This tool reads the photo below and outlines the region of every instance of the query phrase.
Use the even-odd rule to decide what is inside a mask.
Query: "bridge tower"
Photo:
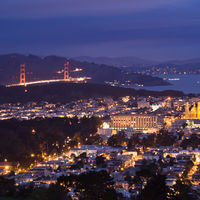
[[[20,67],[20,84],[26,85],[26,81],[25,70],[25,64],[21,64]]]
[[[69,61],[67,61],[64,65],[64,80],[68,81],[69,79]]]

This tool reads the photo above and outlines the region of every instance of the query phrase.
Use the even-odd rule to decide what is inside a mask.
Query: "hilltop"
[[[200,72],[200,58],[187,59],[179,60],[175,60],[157,61],[149,60],[136,57],[132,56],[126,57],[96,57],[82,56],[80,57],[76,57],[74,58],[80,61],[94,62],[92,63],[111,65],[125,70],[131,72],[135,72],[145,74],[163,74],[164,72],[168,74],[182,74],[186,73],[193,74],[199,74]]]
[[[53,84],[28,86],[26,87],[11,87],[7,88],[4,86],[0,86],[0,103],[18,103],[16,102],[26,103],[32,101],[38,102],[42,101],[46,101],[54,103],[64,103],[69,102],[75,100],[91,98],[106,97],[110,97],[115,98],[125,96],[184,96],[184,92],[174,91],[165,91],[161,92],[141,90],[136,90],[128,88],[114,87],[105,85],[88,83],[55,83]]]
[[[63,74],[58,72],[62,70],[63,66],[67,59],[67,58],[63,57],[53,56],[49,56],[42,58],[38,56],[32,55],[27,56],[19,54],[9,54],[7,55],[0,55],[0,84],[4,85],[5,84],[15,83],[19,82],[19,68],[20,64],[24,63],[26,64],[27,80],[40,80],[56,78],[62,78]],[[147,86],[168,85],[169,83],[160,78],[128,72],[123,70],[116,67],[106,65],[102,64],[98,64],[85,62],[81,62],[70,58],[70,76],[74,77],[78,77],[82,76],[91,77],[90,83],[96,83],[105,84],[105,82],[112,82],[115,80],[119,81],[121,84],[126,83],[133,84],[141,84]],[[75,68],[81,68],[83,71],[73,72]]]
[[[136,66],[139,67],[143,67],[151,65],[158,64],[159,62],[136,57],[135,56],[119,57],[96,57],[84,56],[80,56],[78,57],[74,57],[75,60],[78,60],[84,62],[84,61],[91,62],[99,64],[103,64],[108,65],[119,67],[123,67],[123,68]]]

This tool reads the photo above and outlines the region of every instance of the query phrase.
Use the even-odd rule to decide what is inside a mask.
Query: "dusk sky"
[[[181,59],[200,57],[200,0],[0,0],[0,54],[13,53],[17,53],[34,54],[43,56],[51,54],[65,56],[134,56],[156,60]]]

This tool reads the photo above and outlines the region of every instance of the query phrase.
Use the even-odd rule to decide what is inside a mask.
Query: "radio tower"
[[[64,65],[64,80],[67,81],[69,80],[69,61],[67,61]]]
[[[21,64],[20,67],[20,84],[23,84],[25,87],[26,83],[26,79],[25,76],[26,78],[25,73],[25,64]]]

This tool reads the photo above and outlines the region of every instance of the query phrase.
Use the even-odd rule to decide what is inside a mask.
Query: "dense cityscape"
[[[0,0],[0,200],[200,200],[200,55],[200,0],[52,0]]]
[[[25,190],[29,190],[30,195],[36,195],[40,193],[44,195],[51,194],[52,190],[56,190],[62,198],[77,199],[174,199],[198,199],[200,194],[199,180],[200,176],[200,139],[199,135],[200,125],[200,104],[199,97],[175,97],[137,97],[125,96],[114,100],[110,97],[79,100],[63,105],[59,105],[46,102],[30,102],[26,104],[2,104],[0,110],[0,132],[2,136],[1,143],[1,179],[4,189],[1,193],[15,197]],[[22,151],[19,146],[22,142],[27,147],[22,156],[12,156],[13,151],[20,155]],[[101,181],[99,193],[93,193],[92,188]],[[3,144],[9,139],[14,149],[6,148]],[[20,138],[12,138],[12,130]],[[5,131],[9,132],[7,139],[2,135]],[[88,181],[82,183],[84,176]],[[32,148],[27,146],[32,142]],[[36,194],[31,191],[33,187]]]

